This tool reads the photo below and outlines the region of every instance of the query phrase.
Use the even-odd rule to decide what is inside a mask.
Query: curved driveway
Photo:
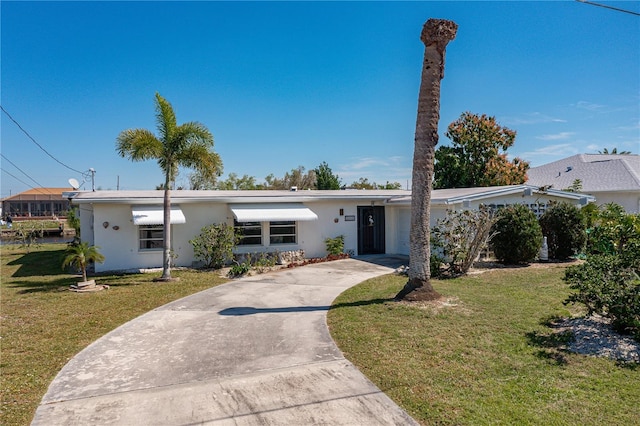
[[[205,424],[228,425],[418,425],[412,419],[345,359],[330,337],[326,324],[326,313],[333,300],[346,289],[368,278],[388,273],[406,259],[375,256],[368,261],[349,259],[312,265],[243,278],[170,303],[134,319],[99,339],[73,358],[54,379],[36,412],[32,425],[186,425]]]

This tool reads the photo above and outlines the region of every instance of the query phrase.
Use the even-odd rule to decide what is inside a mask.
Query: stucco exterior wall
[[[596,204],[600,206],[610,203],[616,203],[623,207],[627,213],[634,213],[632,214],[640,213],[640,194],[636,192],[597,192],[593,193],[588,193],[596,198]]]

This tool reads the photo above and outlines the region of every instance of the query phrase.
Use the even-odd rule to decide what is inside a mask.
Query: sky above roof
[[[1,111],[1,197],[39,186],[62,187],[73,177],[90,190],[93,167],[96,189],[153,189],[165,180],[155,161],[134,163],[117,155],[114,142],[122,129],[145,128],[156,132],[154,97],[156,91],[172,103],[179,123],[198,120],[211,130],[224,165],[224,178],[230,173],[254,176],[260,182],[271,172],[278,178],[297,166],[313,169],[325,161],[346,185],[363,177],[379,183],[397,182],[410,187],[417,100],[424,47],[419,38],[423,23],[430,17],[454,20],[459,26],[457,38],[448,45],[441,97],[440,144],[450,143],[444,135],[447,125],[466,111],[495,116],[500,124],[517,131],[516,143],[508,152],[536,166],[578,153],[594,153],[605,148],[640,152],[640,20],[638,16],[573,1],[497,2],[23,2],[1,1],[1,105],[15,121]],[[613,6],[640,13],[639,2],[605,2]],[[178,185],[187,183],[187,171],[178,178]]]

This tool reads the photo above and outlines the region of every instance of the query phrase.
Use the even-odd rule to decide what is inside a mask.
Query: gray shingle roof
[[[571,186],[576,179],[580,179],[582,183],[582,192],[598,192],[640,191],[640,155],[579,154],[541,166],[531,168],[528,172],[528,179],[527,184],[538,186],[552,185],[553,189],[565,189]]]

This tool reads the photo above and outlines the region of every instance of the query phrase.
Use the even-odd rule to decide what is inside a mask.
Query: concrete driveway
[[[332,301],[344,290],[366,279],[391,272],[393,267],[406,263],[406,259],[377,256],[363,260],[349,259],[284,270],[240,279],[173,302],[134,319],[96,341],[73,358],[54,379],[36,412],[32,425],[186,425],[205,424],[228,425],[418,425],[412,419],[345,359],[330,337],[326,324],[326,314]]]

